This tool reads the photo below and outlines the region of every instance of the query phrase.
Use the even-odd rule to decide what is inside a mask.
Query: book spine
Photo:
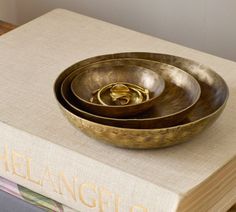
[[[179,200],[179,196],[173,192],[130,174],[120,170],[68,149],[62,146],[57,145],[42,138],[30,134],[1,122],[0,123],[0,134],[1,138],[0,147],[0,175],[5,178],[42,195],[55,200],[75,210],[93,212],[97,211],[102,212],[155,212],[160,211],[167,212],[171,212],[176,210]]]
[[[0,177],[0,190],[5,192],[23,201],[35,206],[39,208],[41,208],[47,211],[62,212],[72,212],[73,210],[62,204],[51,199],[41,195],[26,188],[22,186],[10,181],[5,179],[5,178]]]

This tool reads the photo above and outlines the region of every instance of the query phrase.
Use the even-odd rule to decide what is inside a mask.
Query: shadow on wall
[[[193,48],[236,61],[236,27],[234,27],[236,20],[236,11],[235,13],[236,4],[235,0],[222,1],[218,0],[204,0],[194,1],[184,0],[180,1],[166,0],[155,0],[141,1],[131,0],[123,2],[115,0],[58,0],[30,0],[32,1],[24,0],[19,1],[15,0],[18,22],[20,25],[49,11],[56,8],[62,8],[67,9],[100,19],[138,31],[153,35],[163,39],[184,45]]]

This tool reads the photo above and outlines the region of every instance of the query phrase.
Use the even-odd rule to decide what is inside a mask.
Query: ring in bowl
[[[79,103],[70,90],[71,81],[82,71],[87,69],[78,69],[66,76],[61,86],[61,94],[65,101],[73,110],[77,114],[91,121],[103,124],[126,128],[133,128],[146,129],[157,128],[172,126],[181,122],[193,108],[199,98],[201,92],[199,84],[192,76],[176,67],[166,64],[148,60],[128,58],[130,59],[120,59],[104,61],[102,63],[112,64],[116,63],[120,64],[135,65],[142,66],[156,71],[165,81],[165,89],[155,102],[155,105],[147,111],[134,117],[124,118],[110,118],[96,115],[88,112],[86,107]],[[100,66],[100,62],[88,65],[90,68]]]
[[[194,137],[212,124],[220,115],[224,109],[229,95],[229,90],[224,80],[215,72],[210,68],[204,65],[194,61],[176,56],[156,53],[136,52],[128,52],[126,53],[121,53],[98,56],[81,61],[73,65],[59,75],[54,85],[54,90],[56,98],[63,113],[72,124],[89,136],[93,137],[97,140],[123,148],[140,149],[150,149],[170,146],[187,141]],[[90,121],[84,117],[83,113],[76,111],[62,98],[61,91],[61,86],[64,79],[74,71],[89,64],[112,59],[120,59],[122,58],[131,58],[151,60],[170,64],[179,68],[189,73],[197,79],[202,89],[202,93],[198,102],[192,111],[182,123],[172,127],[148,129],[131,129],[115,127],[97,123],[95,121]]]
[[[147,110],[154,105],[155,101],[160,95],[163,91],[165,87],[165,83],[158,73],[148,68],[147,68],[133,64],[128,64],[116,60],[111,62],[103,62],[96,64],[91,64],[91,65],[81,69],[75,76],[71,83],[71,89],[73,93],[76,98],[75,101],[77,105],[86,108],[87,111],[100,116],[111,117],[127,117],[136,115]],[[150,97],[148,98],[142,98],[142,101],[136,102],[131,103],[133,104],[115,104],[120,102],[118,101],[112,101],[112,97],[107,93],[105,93],[109,95],[105,95],[107,104],[99,104],[104,101],[96,96],[101,94],[101,89],[107,86],[110,86],[111,83],[115,84],[120,83],[124,86],[129,90],[128,86],[135,87],[141,90],[148,90]],[[130,100],[132,94],[136,97],[134,92],[128,93],[123,94],[123,102]],[[139,94],[140,99],[145,96]]]
[[[144,101],[150,100],[149,99],[149,90],[141,87],[134,84],[123,82],[118,82],[116,83],[111,83],[105,86],[98,90],[97,95],[98,102],[103,105],[108,106],[114,104],[123,105],[127,105],[138,104]],[[108,99],[107,96],[111,96]]]

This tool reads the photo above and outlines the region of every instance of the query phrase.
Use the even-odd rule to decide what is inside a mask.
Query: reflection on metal
[[[216,73],[208,67],[191,60],[171,55],[152,53],[133,52],[129,53],[121,53],[98,56],[81,61],[68,68],[60,74],[55,83],[54,88],[55,94],[63,113],[73,125],[88,135],[96,139],[119,147],[137,149],[150,149],[171,146],[189,140],[201,132],[214,122],[222,112],[226,104],[228,97],[228,88],[224,80]],[[86,67],[96,67],[101,65],[101,63],[134,65],[153,70],[165,80],[165,88],[160,96],[155,99],[155,104],[147,111],[133,117],[114,118],[98,115],[89,111],[87,107],[83,105],[73,93],[71,89],[71,81],[80,73],[86,71]],[[186,73],[185,77],[180,77],[179,72]],[[171,71],[165,71],[172,66]],[[123,82],[120,79],[115,82]],[[200,92],[197,85],[200,85]],[[102,104],[98,107],[105,107]],[[99,89],[105,85],[100,85]],[[88,95],[88,100],[92,97]],[[197,96],[201,93],[200,98]],[[179,86],[182,86],[181,90]]]

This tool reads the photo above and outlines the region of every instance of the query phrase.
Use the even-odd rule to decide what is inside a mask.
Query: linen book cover
[[[51,199],[34,192],[20,185],[18,185],[15,183],[0,177],[0,190],[1,190],[28,203],[45,210],[47,211],[64,212],[71,212],[75,210],[69,208],[66,206]],[[236,205],[235,205],[227,212],[235,212],[236,208]]]
[[[65,10],[57,9],[43,16],[0,37],[0,134],[1,138],[0,147],[0,175],[5,178],[66,205],[76,210],[85,211],[130,211],[134,212],[179,211],[206,211],[227,211],[236,201],[236,145],[235,141],[236,133],[236,89],[235,85],[236,77],[236,63],[130,30]],[[67,67],[79,61],[93,56],[128,51],[157,52],[175,55],[192,59],[209,66],[225,79],[230,89],[230,97],[224,112],[214,125],[197,137],[186,143],[165,149],[139,151],[116,148],[96,141],[88,137],[70,125],[59,109],[53,91],[53,84],[58,75]]]

